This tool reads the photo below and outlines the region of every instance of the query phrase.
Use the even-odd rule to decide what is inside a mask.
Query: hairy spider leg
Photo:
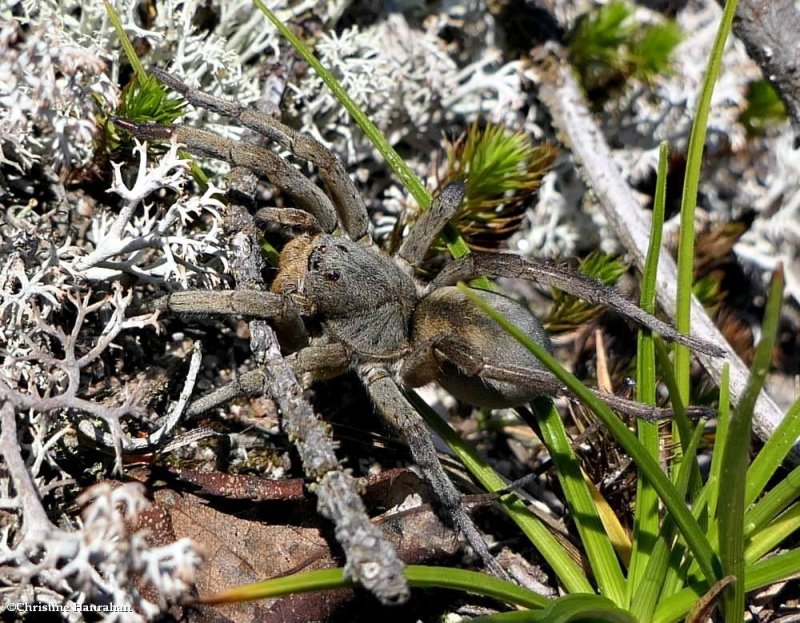
[[[608,287],[589,277],[542,262],[508,253],[480,253],[476,252],[450,263],[440,272],[430,285],[431,289],[454,284],[460,281],[467,281],[477,276],[488,275],[523,279],[537,282],[542,285],[553,287],[592,303],[605,305],[618,313],[659,334],[666,339],[686,346],[695,351],[712,356],[723,356],[725,352],[721,347],[703,340],[679,333],[674,327],[646,312],[613,288]]]
[[[421,214],[404,239],[397,253],[398,256],[413,266],[417,265],[423,261],[428,250],[447,223],[456,213],[464,199],[466,188],[464,182],[456,181],[445,186],[434,198],[429,209]]]
[[[424,346],[432,351],[440,366],[449,361],[456,365],[464,374],[514,383],[534,390],[540,394],[554,397],[571,395],[569,390],[557,377],[547,370],[488,362],[472,349],[466,341],[454,335],[439,335]],[[672,409],[654,407],[597,390],[593,388],[589,388],[592,393],[616,411],[629,417],[654,421],[673,419],[676,413]],[[715,413],[714,408],[699,406],[689,406],[685,408],[687,417],[695,419],[712,417]]]
[[[508,576],[489,550],[484,538],[475,525],[462,502],[461,496],[446,473],[439,459],[429,431],[423,419],[412,405],[407,400],[398,386],[385,370],[369,364],[360,366],[361,378],[371,398],[386,422],[407,440],[414,461],[420,468],[436,494],[437,499],[442,508],[492,574],[499,578],[509,580]]]
[[[208,95],[190,87],[161,68],[151,68],[152,74],[168,86],[183,96],[190,104],[224,115],[237,123],[260,134],[316,166],[323,181],[332,199],[344,232],[353,240],[359,240],[369,232],[369,219],[363,199],[338,158],[320,142],[313,138],[297,131],[269,115],[248,107]],[[292,189],[273,182],[287,192]]]

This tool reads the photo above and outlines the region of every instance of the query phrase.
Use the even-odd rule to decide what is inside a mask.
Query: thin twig
[[[5,400],[0,410],[2,414],[2,431],[0,435],[0,448],[6,468],[13,482],[23,519],[23,541],[32,542],[40,541],[55,528],[49,519],[42,505],[37,488],[21,455],[19,442],[17,435],[16,417],[13,402]]]
[[[405,566],[380,529],[371,522],[357,490],[356,482],[352,475],[340,468],[328,426],[320,420],[307,400],[291,367],[284,359],[272,328],[263,320],[254,320],[249,323],[251,335],[251,350],[263,373],[266,393],[275,400],[283,416],[283,428],[296,446],[307,477],[315,481],[319,512],[334,523],[336,537],[346,556],[346,573],[370,591],[384,603],[397,603],[407,600],[409,593],[403,571]],[[261,277],[262,261],[253,217],[240,207],[230,204],[226,224],[228,231],[235,232],[231,241],[231,268],[238,288],[251,290],[264,287]]]

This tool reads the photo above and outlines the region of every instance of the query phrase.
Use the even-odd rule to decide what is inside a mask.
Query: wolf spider
[[[389,424],[405,436],[414,459],[435,491],[442,510],[494,575],[506,576],[461,503],[460,495],[444,471],[424,422],[405,395],[406,390],[436,381],[459,400],[474,406],[494,408],[522,406],[541,394],[556,395],[566,390],[527,350],[469,302],[455,284],[481,275],[504,276],[531,280],[609,307],[669,339],[706,353],[719,354],[717,347],[677,333],[671,326],[651,316],[612,289],[573,272],[511,254],[474,253],[450,263],[429,283],[418,282],[412,274],[463,199],[464,185],[458,181],[445,187],[408,233],[395,255],[384,255],[369,237],[369,221],[365,205],[338,158],[313,138],[300,134],[269,116],[193,90],[162,70],[154,70],[155,75],[193,104],[228,117],[316,165],[328,195],[273,152],[252,143],[234,141],[203,130],[180,125],[164,126],[117,120],[118,124],[143,140],[175,138],[193,152],[221,159],[254,172],[280,189],[301,210],[265,208],[256,214],[305,231],[284,246],[271,290],[174,292],[157,303],[165,310],[187,314],[232,314],[273,321],[295,374],[306,384],[355,370],[378,411]],[[482,297],[541,344],[549,346],[549,338],[536,317],[517,301],[495,292],[480,291]],[[363,563],[348,561],[350,575],[370,588],[385,602],[402,601],[407,595],[403,582],[391,589],[376,587]],[[235,388],[198,401],[194,413],[240,391],[258,393],[264,384],[249,373],[241,376]],[[663,416],[666,410],[653,409],[611,395],[602,396],[614,409],[639,417]]]

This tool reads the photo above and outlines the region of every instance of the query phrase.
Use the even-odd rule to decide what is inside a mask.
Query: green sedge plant
[[[506,492],[507,483],[413,391],[408,397],[474,476],[490,492],[498,492],[500,504],[552,570],[566,596],[548,600],[527,589],[472,571],[443,567],[409,566],[405,574],[411,587],[452,589],[486,596],[523,610],[480,618],[484,621],[678,621],[690,616],[697,617],[721,606],[726,621],[741,621],[746,592],[784,580],[800,571],[800,548],[773,553],[800,523],[800,467],[775,484],[771,481],[800,433],[800,401],[791,407],[772,439],[749,461],[750,425],[755,398],[764,381],[777,328],[782,296],[782,273],[776,270],[767,305],[763,335],[755,358],[751,383],[740,405],[729,405],[727,375],[723,375],[715,447],[707,480],[699,480],[696,458],[705,424],[689,422],[681,412],[686,403],[688,370],[677,351],[674,365],[662,344],[644,332],[639,335],[637,367],[639,400],[654,405],[658,370],[662,371],[677,418],[674,434],[680,449],[662,469],[658,425],[639,421],[635,433],[540,346],[488,307],[467,285],[459,286],[470,299],[528,348],[595,413],[638,467],[637,499],[629,557],[622,554],[606,529],[602,514],[583,475],[560,416],[547,398],[534,403],[543,440],[549,449],[589,570],[578,564],[567,549],[515,494]],[[321,76],[380,151],[423,210],[430,206],[430,194],[369,120],[300,40],[259,0],[253,1]],[[690,144],[683,209],[690,230],[710,97],[737,2],[728,1],[707,72]],[[327,569],[267,580],[201,599],[207,604],[353,586],[341,569]],[[643,276],[641,305],[652,312],[665,199],[667,151],[661,148],[651,246]],[[444,236],[453,256],[465,255],[470,250],[454,226]],[[679,282],[679,297],[689,297],[692,283],[684,279]],[[683,234],[681,254],[692,249],[690,234]],[[688,315],[681,330],[688,331]]]

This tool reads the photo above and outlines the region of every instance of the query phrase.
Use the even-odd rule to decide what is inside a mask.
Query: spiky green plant
[[[123,28],[115,9],[108,0],[104,0],[106,11],[115,29],[124,51],[134,72],[130,80],[123,90],[120,104],[116,115],[135,122],[168,124],[173,122],[184,113],[185,103],[182,99],[172,94],[156,79],[148,74],[144,68]],[[118,145],[120,139],[111,121],[106,121],[105,125],[112,146]]]
[[[548,145],[536,145],[525,132],[511,130],[501,125],[489,123],[482,127],[475,123],[456,141],[446,143],[447,167],[444,183],[459,179],[466,182],[465,199],[456,217],[451,221],[473,248],[495,248],[519,228],[528,200],[540,185],[542,178],[552,164],[556,154],[556,149]]]
[[[570,331],[584,325],[606,310],[602,305],[596,305],[554,289],[552,293],[553,303],[544,321],[546,328],[551,332],[559,332]],[[618,258],[599,252],[593,252],[580,261],[578,268],[579,272],[596,279],[609,286],[614,285],[621,276],[628,270],[628,266]]]
[[[170,124],[183,114],[185,107],[185,101],[172,93],[159,81],[154,76],[134,74],[129,82],[123,90],[120,107],[118,111],[118,115],[134,122],[149,123]]]

